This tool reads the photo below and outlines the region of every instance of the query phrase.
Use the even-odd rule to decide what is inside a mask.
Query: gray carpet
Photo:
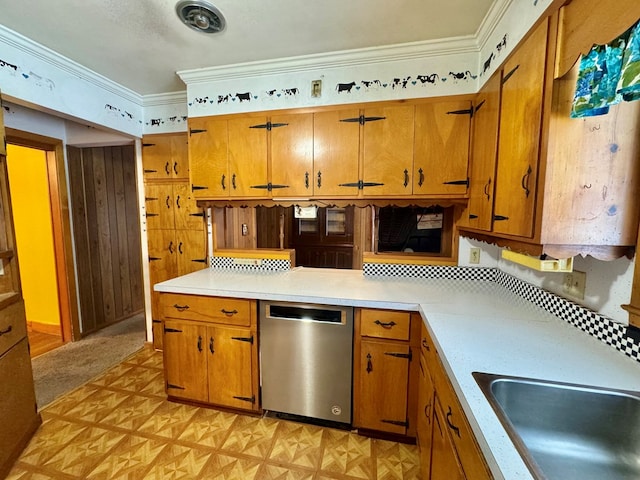
[[[82,385],[111,367],[116,365],[143,347],[146,339],[145,323],[143,314],[139,314],[91,334],[79,341],[68,343],[52,351],[39,356],[32,360],[36,397],[38,408],[41,409],[62,395]]]

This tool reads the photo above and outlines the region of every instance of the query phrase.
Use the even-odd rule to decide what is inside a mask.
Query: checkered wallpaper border
[[[628,327],[618,323],[605,316],[584,307],[562,297],[537,287],[495,268],[470,267],[381,264],[366,263],[363,267],[363,275],[376,276],[399,276],[417,278],[437,278],[461,280],[485,280],[494,281],[521,297],[589,334],[606,344],[615,348],[635,360],[640,362],[640,342],[627,333]]]
[[[260,265],[248,265],[234,264],[234,257],[223,257],[215,256],[211,258],[211,268],[226,269],[240,271],[285,271],[291,269],[291,264],[289,260],[263,259],[262,260]]]

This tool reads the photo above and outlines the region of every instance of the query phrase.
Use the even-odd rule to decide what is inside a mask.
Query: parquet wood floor
[[[118,479],[261,480],[316,480],[419,479],[418,451],[416,446],[362,437],[349,432],[263,417],[248,416],[168,402],[164,392],[161,354],[146,348],[87,384],[63,396],[42,411],[43,423],[9,474],[8,480],[95,479],[114,480]]]

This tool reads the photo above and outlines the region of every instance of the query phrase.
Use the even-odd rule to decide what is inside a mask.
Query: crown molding
[[[484,18],[475,36],[479,51],[482,50],[507,12],[511,7],[513,0],[495,0],[491,6],[490,10]]]
[[[89,69],[54,51],[0,24],[0,42],[17,49],[50,65],[106,91],[123,98],[135,104],[142,106],[143,102],[142,96],[131,90],[115,82],[100,74]]]
[[[339,67],[370,65],[402,60],[420,59],[457,54],[470,53],[477,54],[479,51],[475,36],[464,36],[443,39],[350,50],[283,58],[272,60],[260,61],[181,71],[176,72],[186,84],[206,83],[214,81],[244,78],[248,76],[262,76],[295,73],[314,69],[321,70]]]
[[[180,104],[181,105],[186,105],[187,101],[187,94],[186,89],[185,91],[169,92],[167,93],[142,95],[142,103],[143,107],[159,106]]]

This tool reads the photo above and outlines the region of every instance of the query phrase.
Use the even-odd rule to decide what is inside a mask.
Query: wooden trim
[[[39,332],[44,334],[53,335],[61,337],[62,335],[62,330],[61,325],[56,325],[39,322],[27,321],[27,327],[28,331],[33,332]]]
[[[225,199],[227,198],[204,200],[198,200],[197,205],[202,208],[247,207],[254,207],[259,206],[270,207],[277,206],[288,207],[296,205],[302,207],[310,206],[329,207],[344,207],[351,206],[360,207],[379,206],[377,207],[394,206],[398,207],[411,206],[431,207],[436,205],[444,207],[466,205],[468,198],[461,196],[457,197],[451,196],[444,197],[410,196],[412,197],[367,198],[367,199],[351,197],[341,198],[292,198],[234,199]]]
[[[58,139],[7,128],[7,142],[13,144],[45,151],[46,157],[49,186],[53,236],[55,256],[62,338],[64,342],[80,339],[79,316],[73,251],[68,193],[63,142]]]
[[[383,253],[377,253],[365,252],[362,259],[363,263],[381,264],[416,265],[457,265],[456,260],[452,257],[447,257],[427,256],[423,254],[401,253],[395,254],[391,253],[387,254]]]
[[[219,249],[213,251],[214,257],[237,258],[263,259],[278,260],[288,260],[290,261],[295,260],[295,250],[291,249],[276,250],[266,249]]]

